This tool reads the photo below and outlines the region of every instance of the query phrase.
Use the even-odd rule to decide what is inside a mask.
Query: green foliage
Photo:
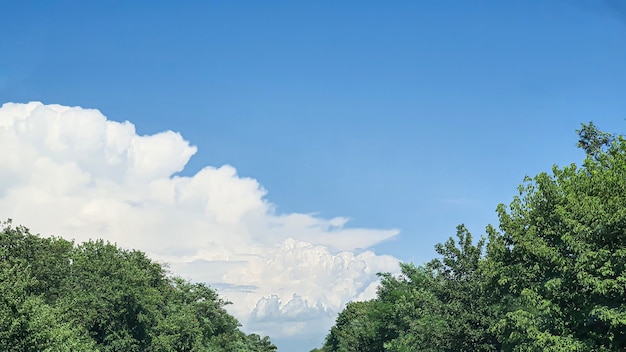
[[[594,351],[622,350],[626,347],[626,216],[626,143],[620,136],[604,152],[589,155],[581,169],[573,165],[560,169],[555,167],[551,175],[543,172],[532,179],[528,178],[508,210],[503,205],[498,208],[501,233],[494,233],[489,249],[493,287],[514,302],[509,311],[496,327],[501,338],[513,351],[524,347],[547,350]]]
[[[577,146],[581,148],[586,152],[589,157],[598,158],[601,153],[614,141],[616,137],[609,133],[603,132],[597,129],[593,122],[589,122],[589,124],[581,124],[581,129],[575,131],[579,134],[579,139]]]
[[[382,274],[377,299],[362,303],[351,303],[340,315],[320,351],[363,351],[365,345],[373,346],[370,351],[612,351],[626,350],[626,139],[599,131],[591,122],[578,130],[580,147],[586,152],[587,158],[582,166],[554,167],[551,173],[542,173],[532,178],[527,177],[510,206],[498,205],[499,229],[487,226],[487,242],[481,238],[475,245],[471,235],[464,226],[457,227],[457,237],[435,247],[440,257],[421,267],[401,263],[401,276]]]
[[[497,350],[498,342],[488,328],[495,322],[495,316],[485,298],[486,292],[479,266],[485,241],[481,240],[474,246],[470,232],[463,225],[457,228],[457,242],[452,239],[436,247],[437,252],[443,257],[418,268],[412,264],[401,264],[401,275],[396,277],[387,273],[381,274],[381,282],[376,299],[366,302],[351,302],[339,316],[335,325],[329,334],[321,351],[392,351],[396,352],[413,351],[490,351]]]
[[[0,236],[0,351],[97,351],[95,344],[87,336],[86,331],[62,319],[60,309],[46,303],[46,298],[40,293],[46,289],[45,283],[33,274],[33,265],[45,273],[48,269],[48,265],[42,264],[38,266],[32,264],[31,249],[40,250],[39,246],[29,246],[36,242],[37,237],[28,234],[27,229],[20,227],[11,229],[9,221],[1,225],[5,228]],[[13,252],[20,253],[21,257],[12,255]],[[58,277],[51,275],[52,280],[56,281]]]
[[[31,351],[211,351],[271,352],[277,350],[267,337],[262,338],[255,334],[247,335],[240,331],[238,321],[224,310],[226,304],[213,289],[203,284],[193,284],[179,278],[168,277],[163,267],[147,258],[143,252],[123,250],[114,245],[100,241],[91,241],[75,246],[73,242],[57,238],[41,238],[32,234],[24,227],[12,227],[10,221],[2,224],[0,235],[0,350]]]
[[[345,352],[354,351],[373,352],[381,349],[383,342],[379,337],[381,327],[378,320],[371,316],[375,314],[376,307],[372,307],[374,302],[353,302],[348,304],[338,317],[336,324],[331,330],[327,338],[324,351],[336,351]]]

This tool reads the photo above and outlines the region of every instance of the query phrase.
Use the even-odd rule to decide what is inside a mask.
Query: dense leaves
[[[268,352],[277,350],[267,337],[262,338],[255,334],[247,335],[240,331],[238,321],[226,312],[224,307],[228,302],[223,301],[214,290],[203,284],[191,283],[176,277],[169,277],[163,267],[147,258],[142,252],[124,250],[103,241],[92,241],[78,245],[59,238],[43,238],[33,235],[24,227],[13,227],[10,222],[4,222],[0,234],[0,351],[150,351],[154,352],[213,351]]]
[[[441,257],[420,267],[402,263],[400,277],[383,274],[377,297],[371,301],[349,304],[340,315],[320,351],[614,351],[626,349],[626,139],[600,131],[591,123],[578,130],[579,146],[586,152],[587,158],[582,166],[554,167],[551,173],[542,173],[532,178],[527,177],[510,206],[498,205],[499,229],[487,226],[487,240],[481,238],[475,245],[470,233],[462,226],[457,227],[457,237],[435,247]]]

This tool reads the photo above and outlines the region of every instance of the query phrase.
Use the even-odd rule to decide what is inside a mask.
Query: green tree
[[[13,256],[13,251],[23,253],[25,244],[31,244],[36,243],[36,237],[29,236],[26,229],[22,227],[12,228],[10,222],[5,222],[0,236],[0,351],[59,351],[63,352],[76,351],[97,351],[95,344],[89,338],[83,328],[64,320],[59,309],[48,304],[40,292],[47,285],[33,275],[30,262],[18,257]]]
[[[436,245],[435,249],[441,257],[432,261],[422,268],[406,264],[401,265],[403,275],[397,279],[387,274],[383,276],[379,293],[379,300],[392,303],[395,324],[398,328],[398,337],[385,344],[387,351],[493,351],[498,350],[499,345],[495,335],[489,331],[489,327],[496,321],[498,310],[493,308],[486,291],[486,283],[482,270],[484,238],[474,245],[472,236],[464,226],[460,224],[457,228],[456,240],[451,238],[445,243]]]
[[[76,247],[73,254],[70,269],[72,279],[67,291],[58,304],[66,309],[68,315],[72,316],[79,324],[85,326],[102,351],[143,351],[151,345],[151,330],[160,316],[160,309],[163,303],[162,292],[166,291],[168,284],[163,270],[158,264],[151,262],[142,252],[121,250],[114,245],[100,241],[90,241]]]
[[[581,169],[574,165],[562,168],[553,167],[552,174],[542,173],[533,178],[528,178],[509,208],[499,205],[500,231],[492,230],[488,249],[489,273],[493,291],[507,303],[508,313],[495,327],[506,351],[542,350],[547,351],[613,351],[626,349],[626,208],[626,143],[620,135],[611,144],[604,133],[595,133],[595,127],[590,124],[580,135],[581,145],[589,154]]]
[[[350,303],[340,314],[326,339],[322,351],[454,351],[496,351],[499,345],[495,335],[488,328],[497,321],[498,309],[493,309],[486,293],[486,282],[481,272],[482,254],[485,241],[481,240],[475,245],[471,235],[464,226],[458,226],[457,231],[457,240],[451,239],[444,243],[436,246],[436,250],[442,257],[418,268],[412,264],[401,264],[401,275],[395,276],[388,273],[381,274],[381,282],[377,294],[377,298],[371,301]]]
[[[268,336],[261,338],[261,336],[253,333],[254,334],[247,335],[246,339],[248,347],[251,352],[270,352],[277,351],[277,347],[271,342]]]
[[[463,224],[457,227],[456,241],[452,237],[444,243],[435,246],[436,252],[441,256],[426,265],[433,272],[436,282],[432,289],[433,293],[442,304],[441,309],[442,313],[441,319],[446,322],[446,333],[437,341],[430,341],[431,345],[438,346],[438,351],[494,351],[499,349],[499,345],[494,334],[489,331],[489,327],[496,321],[500,309],[499,300],[491,301],[487,291],[485,276],[482,267],[484,262],[483,251],[486,241],[483,237],[475,245],[471,234]]]
[[[30,234],[26,227],[12,227],[10,221],[2,224],[0,235],[0,351],[151,351],[272,352],[277,350],[267,336],[262,338],[255,334],[247,335],[239,329],[239,322],[223,309],[228,302],[221,299],[215,290],[202,283],[193,283],[174,277],[169,277],[162,266],[152,261],[139,251],[121,249],[115,245],[98,240],[77,245],[59,238],[43,238]]]
[[[376,311],[373,305],[378,302],[369,301],[365,302],[349,302],[346,307],[339,315],[336,321],[336,325],[332,327],[328,336],[327,336],[325,345],[322,350],[327,351],[348,352],[353,351],[372,352],[381,351],[383,346],[383,341],[380,337],[381,333],[379,329],[381,322],[375,318]]]
[[[616,138],[616,136],[612,134],[601,131],[591,122],[588,124],[581,124],[581,129],[575,131],[579,134],[579,139],[577,146],[583,149],[587,154],[589,156],[597,159],[601,153],[603,153]]]
[[[438,280],[434,275],[433,271],[426,267],[417,267],[412,264],[401,264],[401,276],[395,277],[387,273],[381,275],[382,279],[378,294],[377,314],[380,318],[383,329],[384,344],[385,350],[394,351],[408,351],[416,349],[426,351],[437,351],[441,346],[446,334],[449,330],[448,323],[445,319],[443,303],[437,296],[435,289]]]
[[[462,226],[457,228],[457,237],[435,247],[440,257],[421,267],[402,263],[400,277],[382,273],[377,298],[364,305],[364,311],[343,311],[328,336],[322,351],[358,350],[364,341],[376,341],[376,351],[612,351],[626,350],[626,139],[599,131],[592,122],[578,130],[580,147],[588,154],[582,166],[554,167],[551,173],[541,173],[533,178],[527,177],[509,207],[498,205],[499,229],[487,226],[488,243],[481,239],[475,246],[470,233]],[[365,316],[369,319],[367,326],[353,323]],[[348,349],[341,349],[344,342],[349,342]]]

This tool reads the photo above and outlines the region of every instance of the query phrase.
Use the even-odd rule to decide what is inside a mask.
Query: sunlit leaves
[[[383,274],[377,299],[367,303],[371,314],[381,324],[378,333],[384,340],[382,351],[613,351],[626,349],[626,139],[602,132],[590,123],[579,130],[579,146],[585,150],[587,157],[582,167],[572,165],[524,178],[518,194],[508,206],[501,204],[497,207],[500,228],[487,227],[488,244],[481,240],[475,246],[469,232],[462,226],[457,227],[457,237],[435,247],[440,257],[420,268],[404,263],[400,277]],[[337,328],[354,339],[360,331],[340,328],[351,324],[344,321],[332,328],[337,337]],[[328,340],[323,351],[335,351]]]

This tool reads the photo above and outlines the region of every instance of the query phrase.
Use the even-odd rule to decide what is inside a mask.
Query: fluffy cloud
[[[397,261],[394,257],[377,255],[365,249],[398,234],[396,230],[346,228],[347,218],[324,219],[310,214],[277,214],[273,205],[265,198],[266,192],[255,179],[238,176],[232,166],[206,167],[191,177],[176,176],[197,150],[177,133],[169,131],[147,136],[137,135],[133,124],[110,121],[97,110],[36,103],[22,104],[6,103],[0,109],[0,215],[24,224],[35,231],[83,241],[93,238],[104,238],[125,247],[143,250],[158,260],[170,264],[173,272],[196,281],[204,281],[215,287],[234,304],[228,307],[244,324],[246,329],[276,336],[285,336],[316,332],[322,335],[348,300],[371,298],[375,294],[376,272],[397,270]]]

